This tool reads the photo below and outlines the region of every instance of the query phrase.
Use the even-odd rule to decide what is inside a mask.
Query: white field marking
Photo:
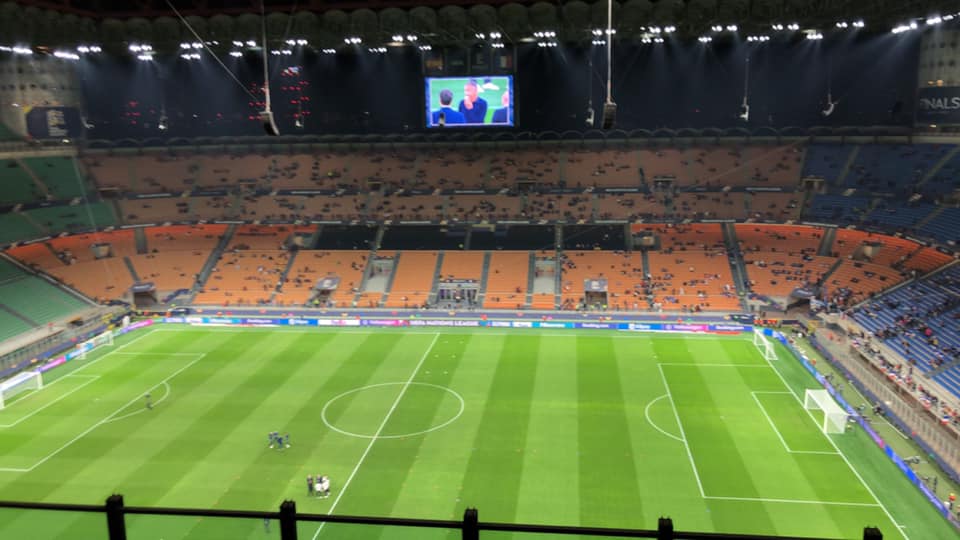
[[[841,502],[810,500],[781,499],[773,498],[728,497],[725,496],[706,496],[705,499],[716,500],[727,500],[751,502],[777,503],[798,504],[828,505],[843,506],[868,507],[881,507],[881,505],[876,503]]]
[[[108,354],[131,355],[148,355],[171,356],[196,356],[203,353],[171,352],[114,352]]]
[[[834,448],[843,460],[883,511],[905,539],[910,539],[886,507],[880,500],[872,489],[865,481],[858,471],[854,467],[848,459],[840,450],[831,437],[824,433],[824,436]],[[781,380],[785,387],[803,407],[803,402],[799,396],[794,392],[783,376],[771,363],[773,370]],[[804,407],[804,409],[808,414],[813,422],[819,427],[819,423],[810,411]]]
[[[757,368],[770,369],[770,366],[762,364],[749,364],[727,363],[678,363],[662,362],[658,365],[677,366],[711,367],[738,367]]]
[[[461,416],[465,409],[465,401],[459,393],[447,387],[428,383],[412,382],[404,383],[398,382],[383,383],[368,385],[344,392],[329,400],[322,409],[321,414],[322,421],[329,429],[348,436],[359,438],[370,439],[377,436],[351,432],[336,427],[327,419],[327,410],[332,403],[348,395],[360,392],[367,389],[382,387],[386,386],[411,385],[436,388],[444,391],[454,396],[459,401],[459,410],[454,416],[441,423],[421,431],[403,434],[391,435],[380,435],[379,439],[392,439],[412,437],[436,431],[454,422]]]
[[[687,441],[677,408],[673,400],[671,392],[661,364],[657,365],[659,371],[669,400],[670,400],[681,435],[697,484],[701,497],[705,497],[705,493],[697,469],[689,444]]]
[[[29,468],[0,468],[0,472],[30,472],[42,465],[98,427],[108,422],[125,409],[142,398],[145,392],[140,392],[138,395],[106,417],[102,419],[60,447],[44,457]],[[157,384],[150,387],[153,388],[159,385],[167,382],[205,357],[207,353],[197,353],[197,358],[186,365],[180,368]]]
[[[165,400],[169,396],[171,392],[171,388],[167,382],[164,382],[150,389],[150,392],[158,386],[162,386],[166,388],[166,391],[163,396],[154,403],[153,404],[154,406],[158,405]],[[119,416],[111,419],[103,423],[108,423],[117,421],[128,418],[141,413],[147,409],[138,409],[134,412]]]
[[[665,394],[649,402],[645,408],[645,415],[646,419],[650,425],[663,434],[671,438],[680,442],[685,442],[685,440],[664,430],[654,423],[650,417],[649,412],[651,406],[658,401],[669,396]]]
[[[329,515],[333,513],[339,502],[367,456],[388,422],[396,408],[399,404],[410,384],[413,380],[435,345],[441,334],[435,332],[434,337],[426,351],[422,355],[418,363],[385,416],[378,429],[371,439],[356,465],[340,490],[327,513]],[[311,540],[316,540],[327,522],[321,522],[317,530]]]
[[[761,402],[757,397],[757,393],[772,394],[789,394],[789,392],[751,392],[752,397],[769,423],[777,437],[783,445],[786,451],[793,454],[812,454],[835,455],[839,452],[815,451],[801,451],[791,449],[776,426],[772,419],[767,412]]]
[[[514,332],[501,332],[485,331],[483,327],[446,327],[450,334],[464,333],[472,335],[499,336],[503,337],[521,335],[525,331],[544,331],[548,333],[567,332],[568,337],[574,337],[586,335],[616,339],[664,338],[671,339],[713,339],[745,341],[743,337],[737,336],[706,334],[688,334],[676,332],[659,332],[607,335],[599,334],[593,329],[516,328]],[[262,326],[238,328],[234,327],[191,325],[179,325],[179,323],[167,323],[169,325],[152,331],[159,332],[177,332],[187,330],[195,330],[212,331],[226,333],[242,333],[258,329],[291,333],[316,333],[331,332],[347,334],[381,334],[383,331],[361,330],[355,330],[356,327],[311,327],[307,328],[299,327]],[[392,329],[405,335],[436,335],[436,332],[414,331],[402,330],[410,327],[398,327]],[[170,327],[170,325],[177,324],[177,328]]]
[[[67,392],[49,403],[40,407],[11,423],[5,424],[0,424],[0,429],[13,427],[26,420],[70,395],[97,380],[101,376],[93,375],[80,375],[75,377],[89,379],[79,386]],[[44,387],[44,389],[66,378],[74,375],[71,374],[63,377]],[[22,402],[22,400],[16,400],[11,406]],[[36,391],[30,394],[36,396]],[[24,399],[31,396],[26,396]]]

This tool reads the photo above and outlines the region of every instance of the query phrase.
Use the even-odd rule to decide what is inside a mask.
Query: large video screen
[[[425,78],[425,100],[426,125],[430,128],[450,127],[507,127],[515,125],[515,114],[513,84],[513,76],[476,76],[472,77],[455,77]]]

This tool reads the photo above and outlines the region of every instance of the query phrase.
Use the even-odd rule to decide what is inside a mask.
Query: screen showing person
[[[464,86],[464,96],[459,105],[458,111],[463,114],[468,124],[482,124],[485,122],[487,110],[487,101],[479,96],[479,85],[476,80],[470,79]]]
[[[451,107],[453,100],[453,92],[448,89],[442,89],[439,94],[439,100],[440,108],[432,112],[432,125],[439,126],[447,124],[462,124],[466,121],[464,115]]]
[[[514,101],[513,77],[508,75],[481,76],[464,77],[429,77],[425,79],[424,120],[428,128],[454,127],[458,128],[475,127],[507,127],[515,125],[516,111]]]
[[[501,97],[501,108],[496,109],[493,113],[492,119],[492,123],[499,124],[505,124],[512,123],[510,120],[510,106],[511,100],[509,91],[505,91]]]

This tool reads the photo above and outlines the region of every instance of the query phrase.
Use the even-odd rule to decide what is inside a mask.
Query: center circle
[[[447,426],[459,418],[464,411],[465,405],[463,397],[450,388],[434,384],[418,382],[389,382],[364,386],[344,392],[330,399],[324,406],[321,412],[322,421],[329,429],[347,436],[369,439],[392,439],[416,436],[432,432]],[[354,395],[351,404],[355,404],[356,400],[361,398],[355,395],[364,392],[375,395],[377,390],[395,386],[401,386],[406,387],[404,398],[408,395],[410,390],[414,388],[439,390],[446,393],[454,398],[457,404],[457,412],[441,422],[424,429],[407,433],[380,435],[373,433],[362,433],[340,428],[334,425],[336,421],[329,418],[331,407],[336,408],[338,402]],[[386,414],[392,415],[398,412],[391,407]],[[383,422],[384,416],[379,416],[379,422]],[[397,405],[398,403],[395,399],[392,404]]]

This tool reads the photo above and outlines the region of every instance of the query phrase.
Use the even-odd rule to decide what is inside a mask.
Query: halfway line
[[[327,513],[327,515],[331,515],[334,511],[342,497],[375,443],[385,428],[393,413],[405,394],[410,385],[435,345],[438,339],[440,334],[437,333],[424,353],[413,371],[385,416],[379,427],[371,439],[362,455],[345,482]],[[326,523],[322,522],[313,536],[311,540],[316,540]]]

